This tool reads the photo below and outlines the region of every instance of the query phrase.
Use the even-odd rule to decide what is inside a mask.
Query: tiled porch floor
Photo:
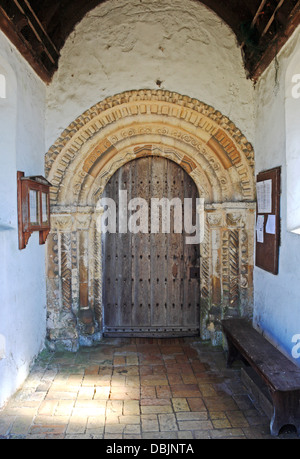
[[[240,379],[239,365],[227,370],[222,349],[208,346],[195,339],[105,339],[101,345],[91,348],[81,348],[77,353],[61,352],[52,353],[45,351],[38,358],[29,376],[20,390],[0,412],[0,438],[21,438],[38,439],[42,438],[127,439],[167,439],[272,438],[269,433],[269,419],[252,404]],[[298,438],[292,429],[280,434],[279,438]]]

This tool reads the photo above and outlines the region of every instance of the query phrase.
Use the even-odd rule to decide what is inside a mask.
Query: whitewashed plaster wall
[[[109,96],[129,90],[146,89],[164,89],[192,97],[212,106],[230,118],[251,142],[254,138],[253,97],[253,85],[246,77],[242,62],[241,54],[232,31],[215,13],[193,0],[152,0],[145,2],[138,0],[110,0],[92,10],[77,26],[68,39],[62,51],[58,69],[47,91],[47,122],[46,143],[47,149],[53,144],[67,126],[87,109]]]
[[[288,206],[287,211],[287,229],[300,235],[300,182],[299,178],[300,164],[300,80],[300,47],[298,42],[297,48],[291,57],[286,73],[286,98],[285,102],[286,124],[286,147],[287,169],[287,202]]]
[[[30,239],[27,248],[21,252],[18,248],[17,196],[16,176],[18,169],[28,175],[44,175],[45,129],[45,85],[36,75],[7,38],[0,32],[0,73],[6,77],[6,98],[0,99],[0,286],[0,298],[1,302],[0,313],[0,408],[24,381],[34,359],[43,347],[46,333],[45,252],[45,248],[39,245],[38,235],[34,234]]]
[[[281,222],[281,243],[279,261],[279,275],[273,275],[255,267],[254,276],[255,299],[254,320],[255,326],[263,331],[267,337],[298,365],[300,366],[299,340],[300,328],[300,235],[288,232],[287,221],[288,212],[287,203],[287,188],[290,179],[287,175],[287,161],[289,164],[289,144],[298,145],[298,150],[293,150],[293,154],[298,154],[298,181],[300,173],[299,159],[300,155],[299,145],[300,141],[300,111],[289,112],[292,85],[290,80],[294,72],[300,74],[300,59],[291,74],[290,64],[295,62],[295,56],[299,56],[300,46],[300,29],[299,27],[281,51],[277,60],[272,63],[262,76],[256,88],[256,137],[254,145],[256,156],[256,172],[280,166],[282,167]],[[288,124],[293,118],[293,126]],[[300,105],[300,97],[296,100]],[[298,140],[293,139],[296,134]]]

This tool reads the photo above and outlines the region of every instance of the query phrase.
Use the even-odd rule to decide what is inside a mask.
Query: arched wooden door
[[[160,157],[144,157],[129,162],[115,173],[106,186],[103,197],[112,199],[117,203],[116,233],[105,232],[102,237],[103,283],[103,315],[105,336],[148,336],[166,337],[199,335],[200,307],[200,266],[199,244],[187,244],[186,237],[191,235],[184,232],[184,216],[182,214],[183,229],[182,233],[175,233],[173,224],[175,208],[171,206],[171,232],[162,232],[162,224],[158,233],[152,233],[153,214],[151,207],[152,199],[168,199],[179,198],[184,203],[184,198],[193,198],[193,221],[195,225],[197,189],[195,184],[188,174],[174,162]],[[141,198],[148,203],[148,229],[146,233],[129,231],[119,232],[120,190],[123,191],[121,205],[126,206],[124,197],[127,190],[127,203],[136,198]],[[135,213],[129,210],[128,215],[129,219]],[[181,212],[184,214],[184,204]]]

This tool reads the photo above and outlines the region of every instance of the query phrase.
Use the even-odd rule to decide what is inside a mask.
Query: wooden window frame
[[[18,223],[19,245],[20,250],[26,248],[29,238],[33,232],[38,231],[39,233],[39,245],[45,244],[48,235],[50,231],[50,188],[51,184],[42,176],[37,176],[25,177],[23,172],[18,171],[17,174],[18,196]],[[37,194],[38,219],[32,223],[30,212],[30,191],[35,191]],[[46,195],[47,210],[46,208],[47,216],[47,221],[43,221],[42,195]]]

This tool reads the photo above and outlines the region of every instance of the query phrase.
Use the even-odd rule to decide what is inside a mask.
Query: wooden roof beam
[[[0,7],[0,27],[3,32],[8,38],[12,42],[42,80],[47,83],[51,82],[52,72],[50,69],[46,68],[44,64],[37,58],[31,46],[24,38],[16,28],[1,6]]]
[[[264,7],[267,1],[268,0],[262,0],[259,7],[256,12],[255,16],[254,17],[251,24],[251,28],[253,28],[255,25],[258,19],[258,18],[263,10]]]
[[[253,18],[250,26],[250,30],[252,30],[254,27],[258,19],[258,18],[262,11],[267,1],[268,0],[262,0]],[[243,48],[245,44],[245,42],[243,41],[240,46],[240,48]]]
[[[276,16],[277,11],[278,11],[283,4],[285,0],[279,0],[277,5],[272,15],[264,29],[261,35],[261,38],[263,38],[265,34],[266,34],[270,27]]]
[[[59,56],[59,52],[42,25],[27,0],[13,0],[19,11],[27,17],[29,25],[39,42],[43,44],[45,52],[52,63],[55,64]]]
[[[35,7],[36,14],[39,16],[40,21],[43,25],[45,29],[48,29],[48,26],[52,19],[55,14],[56,14],[60,7],[60,2],[57,0],[44,0],[43,2],[39,2]]]
[[[289,21],[285,28],[276,35],[271,41],[259,60],[255,63],[249,71],[249,76],[255,81],[257,81],[261,75],[268,66],[276,56],[278,52],[284,45],[300,23],[300,0],[298,0],[297,4],[290,13],[289,17]]]

